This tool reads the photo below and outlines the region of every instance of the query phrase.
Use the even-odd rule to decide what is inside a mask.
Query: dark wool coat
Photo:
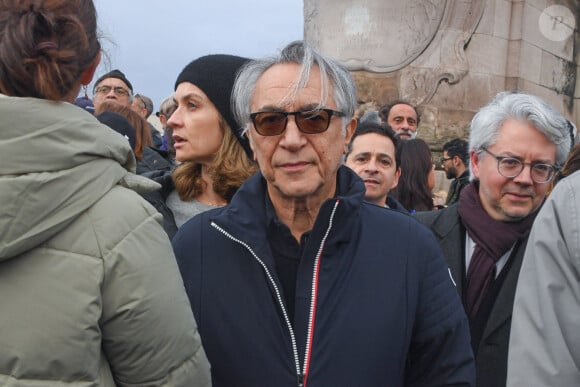
[[[517,282],[527,242],[527,237],[515,246],[505,267],[490,291],[494,299],[486,321],[472,321],[472,328],[478,331],[479,338],[474,338],[473,346],[475,350],[477,377],[477,386],[485,387],[489,386],[500,387],[506,385],[508,350],[513,306]],[[420,221],[431,228],[440,244],[454,279],[457,285],[458,294],[462,297],[466,274],[465,263],[465,244],[466,232],[458,213],[458,205],[456,204],[442,210],[414,214]]]

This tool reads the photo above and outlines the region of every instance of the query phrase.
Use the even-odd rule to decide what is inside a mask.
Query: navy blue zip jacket
[[[205,350],[211,365],[213,386],[418,386],[474,386],[475,373],[467,320],[438,245],[430,231],[410,216],[364,202],[364,183],[349,168],[341,167],[337,179],[337,195],[323,204],[302,255],[297,275],[294,322],[289,319],[270,246],[266,237],[266,182],[259,173],[250,178],[238,191],[228,206],[200,214],[181,227],[173,241],[174,247]]]

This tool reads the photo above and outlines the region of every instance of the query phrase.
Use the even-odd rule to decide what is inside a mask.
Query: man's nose
[[[281,144],[285,146],[293,146],[298,145],[303,143],[305,139],[304,134],[300,130],[297,125],[296,121],[295,116],[288,116],[285,130],[282,134]]]
[[[530,165],[524,165],[523,169],[522,170],[517,176],[513,178],[514,182],[515,182],[526,185],[533,185],[534,182],[531,175],[532,171]]]
[[[182,122],[181,111],[178,107],[170,116],[166,123],[171,127],[176,128],[176,127],[180,127],[182,126]]]
[[[368,161],[365,166],[365,170],[370,171],[377,171],[378,169],[376,160],[372,159]]]

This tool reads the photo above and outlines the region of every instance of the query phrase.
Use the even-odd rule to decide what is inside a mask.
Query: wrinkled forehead
[[[305,107],[324,107],[335,108],[336,106],[333,95],[333,88],[331,82],[327,79],[323,80],[318,66],[312,66],[309,74],[303,74],[301,65],[294,63],[275,64],[264,72],[257,80],[251,102],[252,110],[269,109],[293,109]]]
[[[408,117],[412,118],[417,119],[417,114],[414,108],[410,105],[401,103],[402,104],[397,104],[393,106],[392,107],[389,112],[389,118],[397,117]]]
[[[130,90],[127,84],[121,80],[117,78],[106,78],[102,80],[95,86],[103,86],[118,87],[122,87],[128,90]]]

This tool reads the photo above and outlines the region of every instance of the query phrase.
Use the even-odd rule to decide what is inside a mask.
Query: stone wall
[[[524,91],[543,97],[580,128],[580,0],[547,1],[543,0],[446,0],[416,1],[408,0],[359,0],[353,1],[317,0],[304,0],[305,28],[305,39],[324,53],[339,59],[349,67],[357,84],[360,102],[383,104],[396,99],[406,99],[417,105],[422,117],[418,136],[429,142],[437,155],[442,145],[451,138],[468,136],[469,123],[474,114],[499,91],[508,90]]]

